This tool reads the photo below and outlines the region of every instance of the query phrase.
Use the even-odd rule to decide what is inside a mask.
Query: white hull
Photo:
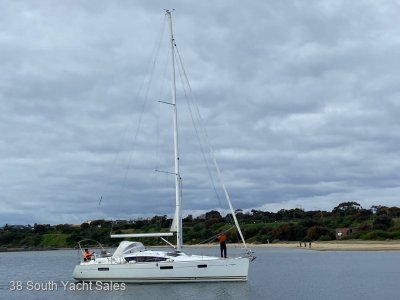
[[[239,258],[215,259],[204,259],[185,261],[161,262],[148,262],[142,263],[134,262],[113,264],[103,263],[82,263],[75,267],[73,274],[74,279],[81,281],[108,281],[119,282],[142,283],[173,282],[201,282],[224,281],[247,281],[249,265],[249,259],[240,257]]]

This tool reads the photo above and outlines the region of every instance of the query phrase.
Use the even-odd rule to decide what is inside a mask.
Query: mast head
[[[165,9],[163,10],[167,13],[165,14],[171,15],[172,12],[176,10],[174,9]]]

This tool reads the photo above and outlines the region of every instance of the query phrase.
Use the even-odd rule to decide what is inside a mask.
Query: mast
[[[170,10],[166,10],[166,14],[168,18],[169,22],[170,36],[170,42],[171,62],[172,66],[171,71],[171,79],[172,83],[171,88],[172,95],[173,115],[174,141],[174,151],[175,179],[176,201],[176,205],[175,216],[177,224],[176,225],[176,250],[180,252],[182,245],[182,229],[181,206],[181,179],[179,171],[179,160],[178,137],[177,116],[176,93],[175,70],[174,43],[174,40],[172,28],[172,18]]]

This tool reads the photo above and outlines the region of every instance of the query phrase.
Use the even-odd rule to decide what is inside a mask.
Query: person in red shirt
[[[227,237],[225,233],[223,232],[219,234],[218,233],[217,238],[220,244],[221,258],[223,257],[226,258],[227,256],[227,250],[226,243]]]
[[[92,256],[89,251],[90,250],[86,249],[85,250],[83,253],[83,259],[86,263],[86,261],[90,261]]]

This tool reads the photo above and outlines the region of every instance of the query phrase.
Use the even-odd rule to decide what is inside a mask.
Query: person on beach
[[[83,253],[83,259],[86,263],[86,261],[90,261],[92,256],[92,253],[91,255],[88,249],[85,249]]]
[[[227,257],[227,253],[226,240],[227,238],[225,233],[223,232],[218,235],[217,234],[217,238],[220,244],[221,258],[223,257],[225,258]]]

